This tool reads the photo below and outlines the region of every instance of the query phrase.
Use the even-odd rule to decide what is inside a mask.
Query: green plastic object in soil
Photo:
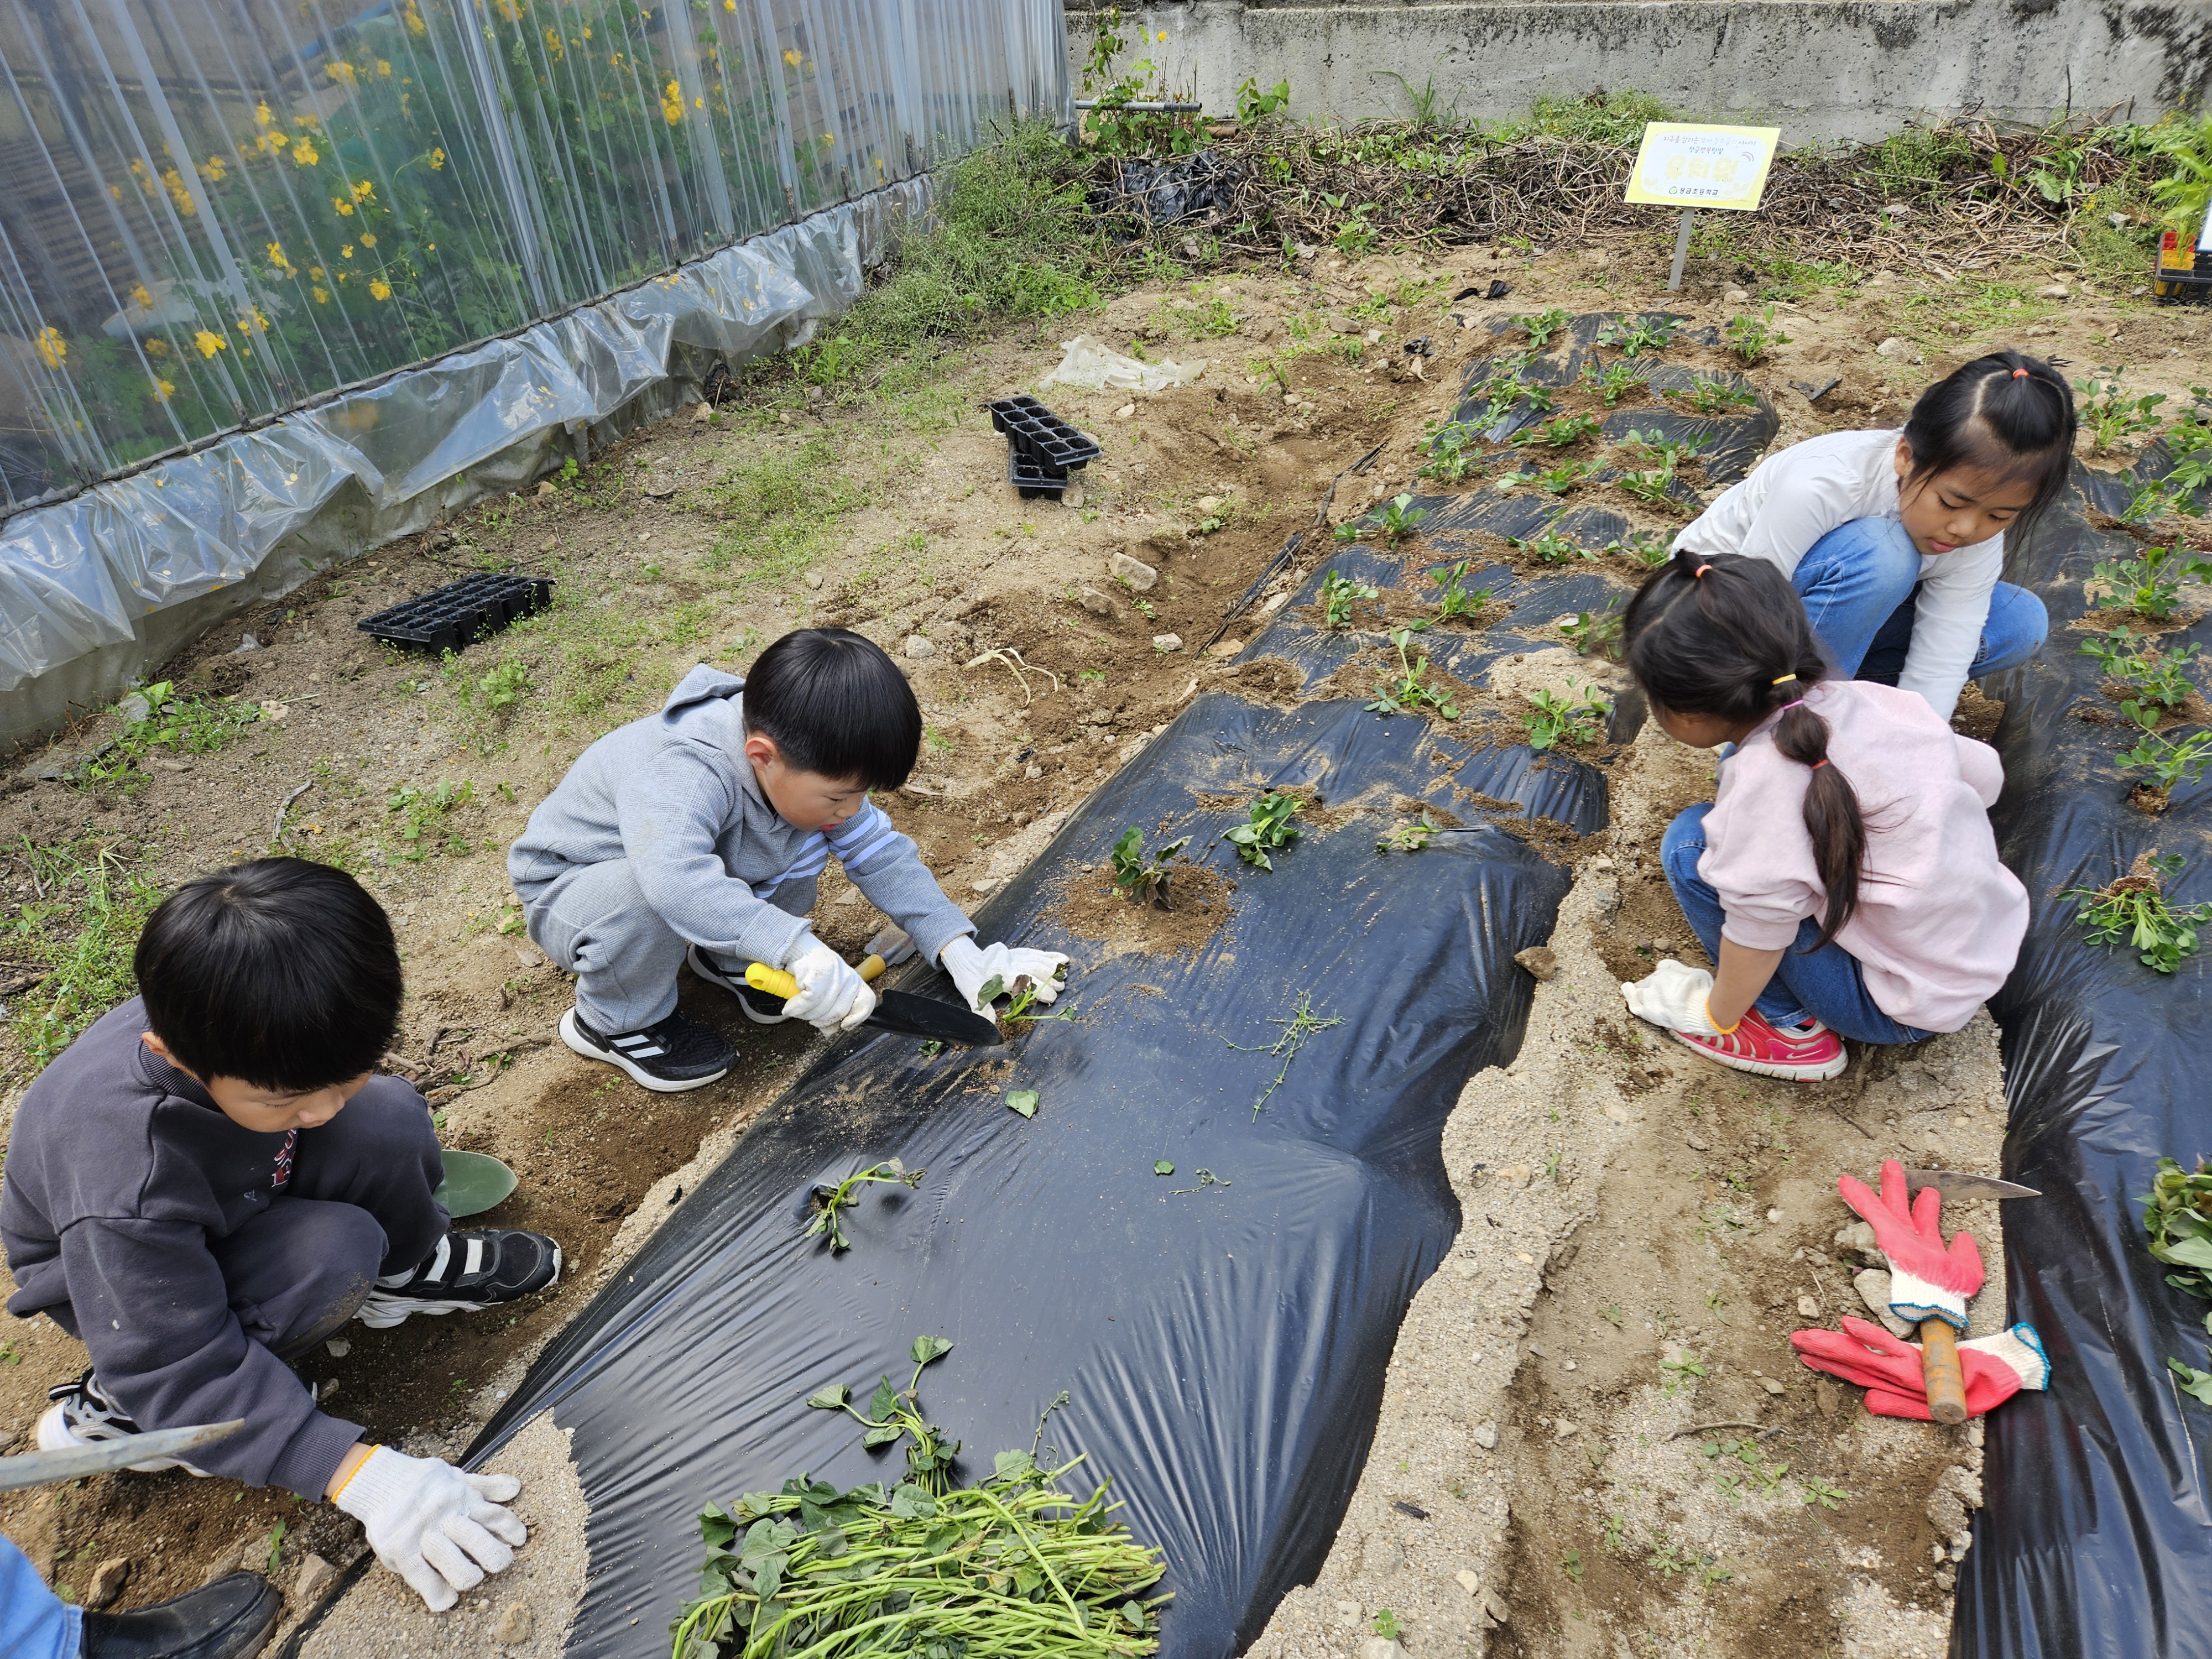
[[[518,1178],[512,1169],[490,1155],[448,1149],[442,1152],[444,1176],[433,1197],[455,1219],[487,1212],[505,1200],[517,1187]]]

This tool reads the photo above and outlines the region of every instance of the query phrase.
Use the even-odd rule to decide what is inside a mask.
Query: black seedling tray
[[[518,618],[550,607],[554,580],[486,573],[468,576],[356,622],[357,629],[386,642],[435,653],[462,649],[486,633],[501,630]]]
[[[994,401],[988,406],[994,427],[1006,435],[1011,445],[1028,453],[1043,470],[1063,473],[1101,458],[1103,452],[1098,445],[1030,396],[1022,395]]]
[[[1063,495],[1070,482],[1065,472],[1054,472],[1040,465],[1036,459],[1010,442],[1008,453],[1008,478],[1023,499],[1048,496],[1057,498]]]

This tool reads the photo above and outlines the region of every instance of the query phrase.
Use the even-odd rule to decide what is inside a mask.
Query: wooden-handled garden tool
[[[1969,1414],[1955,1329],[1942,1318],[1923,1319],[1919,1327],[1924,1380],[1930,1413],[1936,1421],[1951,1425],[1966,1421]],[[1917,1197],[1923,1189],[1935,1188],[1946,1199],[2003,1199],[2040,1196],[2038,1190],[1999,1179],[1942,1170],[1908,1170],[1905,1171],[1907,1190]]]
[[[961,1006],[907,993],[884,991],[878,993],[878,1006],[863,1024],[897,1034],[969,1047],[998,1045],[1005,1041],[996,1021]],[[747,987],[763,994],[787,1000],[799,992],[794,976],[757,962],[749,964],[744,975]],[[864,981],[872,981],[885,969],[882,957],[872,955],[858,969]]]
[[[1944,1182],[1929,1179],[1916,1196],[1911,1195],[1906,1172],[1898,1160],[1883,1162],[1880,1197],[1847,1174],[1839,1178],[1838,1189],[1848,1206],[1870,1225],[1890,1267],[1892,1312],[1917,1325],[1922,1343],[1923,1372],[1930,1417],[1946,1425],[1965,1423],[1969,1414],[1956,1335],[1966,1322],[1966,1304],[1982,1287],[1985,1271],[1973,1236],[1962,1231],[1946,1243],[1939,1227]]]

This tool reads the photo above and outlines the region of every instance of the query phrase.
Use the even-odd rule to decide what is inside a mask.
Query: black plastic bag
[[[2105,886],[2153,848],[2189,860],[2170,896],[2182,905],[2212,896],[2212,783],[2177,786],[2170,813],[2150,818],[2124,802],[2130,781],[2113,760],[2136,733],[2100,690],[2102,672],[2069,626],[2088,608],[2082,585],[2096,561],[2134,557],[2135,543],[2090,529],[2074,493],[2011,562],[2008,577],[2039,593],[2051,611],[2052,636],[2038,658],[1996,688],[2008,704],[1996,741],[2006,766],[2006,789],[1993,814],[2003,858],[2027,885],[2035,909],[2018,966],[1992,1008],[2001,1024],[2010,1115],[2003,1174],[2043,1194],[2004,1206],[2008,1316],[2036,1326],[2053,1363],[2049,1392],[2020,1395],[1987,1419],[1985,1498],[1960,1577],[1952,1650],[1957,1659],[2078,1659],[2212,1654],[2212,1516],[2204,1455],[2212,1410],[2180,1395],[2165,1359],[2206,1366],[2205,1304],[2172,1288],[2146,1248],[2141,1207],[2158,1158],[2212,1155],[2212,1103],[2205,1081],[2212,1049],[2212,953],[2201,951],[2166,977],[2141,964],[2133,949],[2089,947],[2063,889]],[[2125,504],[2134,481],[2087,475],[2081,492],[2106,509]],[[2212,622],[2201,621],[2161,643],[2212,642]]]
[[[1088,205],[1094,215],[1138,210],[1152,225],[1164,226],[1203,215],[1221,213],[1230,208],[1243,173],[1242,165],[1209,149],[1166,160],[1125,158],[1115,163],[1112,184],[1091,190]]]

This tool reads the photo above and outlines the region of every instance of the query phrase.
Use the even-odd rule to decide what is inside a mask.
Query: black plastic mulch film
[[[1408,715],[1379,718],[1353,700],[1311,701],[1287,712],[1209,690],[1080,809],[1042,854],[977,915],[982,935],[1068,951],[1075,1023],[1038,1023],[1012,1048],[922,1054],[910,1040],[857,1034],[832,1046],[546,1352],[471,1452],[475,1463],[548,1407],[571,1441],[590,1509],[591,1578],[567,1650],[581,1659],[665,1654],[667,1622],[698,1582],[697,1510],[806,1473],[847,1486],[896,1473],[895,1458],[861,1450],[850,1419],[803,1406],[825,1383],[872,1384],[925,1333],[957,1344],[923,1381],[928,1413],[965,1444],[964,1470],[1031,1440],[1057,1395],[1043,1441],[1113,1483],[1135,1538],[1164,1549],[1174,1601],[1162,1627],[1170,1659],[1223,1659],[1255,1637],[1281,1596],[1319,1570],[1361,1469],[1403,1311],[1455,1239],[1462,1218],[1439,1158],[1440,1128],[1470,1074],[1517,1051],[1533,987],[1512,955],[1549,937],[1571,874],[1478,814],[1468,791],[1591,833],[1608,821],[1602,768]],[[1194,956],[1111,952],[1047,921],[1068,882],[1102,885],[1109,844],[1133,823],[1152,842],[1190,833],[1193,851],[1239,881],[1231,917]],[[1483,489],[1442,499],[1408,557],[1364,546],[1328,558],[1243,655],[1287,658],[1312,687],[1382,636],[1371,613],[1354,637],[1316,633],[1306,616],[1328,569],[1434,599],[1425,569],[1477,555],[1472,532],[1525,534],[1528,505]],[[1478,687],[1494,659],[1545,642],[1559,612],[1602,607],[1627,586],[1590,563],[1533,580],[1496,565],[1468,574],[1513,610],[1480,632],[1442,626],[1421,639],[1441,668]],[[1244,812],[1201,807],[1200,794],[1248,799],[1273,787],[1375,811],[1278,854],[1273,874],[1247,871],[1217,837]],[[802,1237],[810,1188],[891,1156],[927,1173],[918,1191],[871,1194],[845,1224],[853,1249],[836,1257]],[[1420,798],[1469,821],[1414,854],[1376,852],[1400,797]],[[1304,996],[1316,1016],[1343,1022],[1310,1036],[1255,1116],[1281,1060],[1262,1053]],[[1009,1088],[1038,1091],[1034,1121],[1006,1108]],[[906,969],[906,986],[949,996],[941,976]],[[1763,404],[1741,426],[1771,432]]]
[[[2076,884],[2101,888],[2148,848],[2186,857],[2174,902],[2212,897],[2212,781],[2175,787],[2171,812],[2152,819],[2124,803],[2128,783],[2113,762],[2132,727],[2081,719],[2118,711],[2100,693],[2099,665],[2077,653],[2087,578],[2098,561],[2134,556],[2136,544],[2087,526],[2082,495],[2069,492],[2063,511],[2010,557],[2008,577],[2041,594],[2051,614],[2051,642],[1998,688],[2008,705],[1997,737],[2007,785],[1993,816],[2003,858],[2027,886],[2035,910],[2020,963],[1992,1009],[2001,1025],[2010,1121],[2002,1173],[2044,1194],[2003,1206],[2008,1316],[2036,1326],[2053,1362],[2049,1392],[2019,1395],[1988,1419],[1984,1509],[1958,1581],[1954,1659],[2081,1659],[2212,1654],[2212,1513],[2204,1457],[2212,1412],[2179,1394],[2165,1358],[2206,1365],[2205,1304],[2171,1288],[2143,1245],[2142,1205],[2159,1157],[2212,1156],[2212,953],[2199,952],[2166,978],[2138,963],[2135,951],[2087,948],[2072,906],[2051,896]],[[2077,474],[2089,504],[2114,515],[2125,509],[2137,477]],[[2212,643],[2212,617],[2160,641]],[[2160,452],[2136,470],[2146,477],[2167,469]]]

